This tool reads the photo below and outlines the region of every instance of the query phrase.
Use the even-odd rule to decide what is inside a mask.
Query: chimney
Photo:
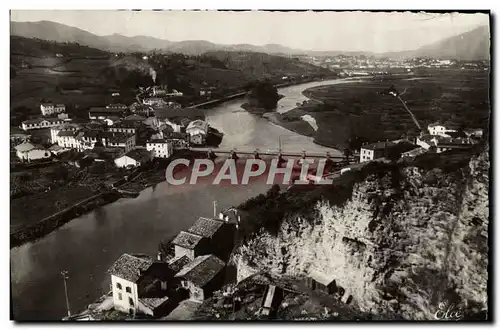
[[[163,253],[159,252],[158,251],[157,258],[158,261],[162,261],[162,254]]]

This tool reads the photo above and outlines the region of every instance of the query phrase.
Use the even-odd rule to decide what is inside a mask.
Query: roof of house
[[[49,149],[51,151],[58,151],[64,149],[64,148],[56,144],[52,145]]]
[[[483,132],[483,129],[481,128],[468,128],[464,129],[464,132]]]
[[[175,277],[181,277],[193,283],[199,287],[203,287],[208,283],[225,267],[225,263],[220,259],[213,255],[204,255],[196,258],[191,262],[185,266],[182,270],[175,275]]]
[[[59,107],[65,107],[65,104],[57,104],[54,106]]]
[[[170,141],[168,141],[164,139],[152,139],[148,141],[147,140],[147,144],[167,144],[172,142]]]
[[[121,158],[127,156],[141,163],[146,162],[151,159],[151,152],[144,149],[133,149],[128,152],[120,157],[117,158]]]
[[[183,231],[181,231],[174,239],[171,244],[177,245],[190,249],[192,249],[198,245],[203,238],[202,236],[187,232]]]
[[[134,114],[132,115],[130,115],[125,118],[125,120],[130,121],[143,121],[147,119],[145,117]]]
[[[328,275],[316,269],[314,269],[309,272],[309,276],[317,282],[326,286],[330,285],[334,280],[333,275]]]
[[[395,144],[394,142],[390,141],[381,141],[383,142],[378,142],[361,146],[362,149],[373,150],[379,150],[394,146]]]
[[[415,156],[423,154],[427,152],[426,148],[418,147],[411,150],[407,151],[403,153],[406,156]]]
[[[23,120],[23,124],[38,124],[44,121],[53,122],[62,122],[64,121],[58,118],[37,118],[35,119],[31,119],[24,121]]]
[[[133,133],[115,132],[100,132],[101,136],[105,137],[110,141],[108,142],[119,143],[125,143],[128,139],[134,135]]]
[[[44,150],[46,149],[41,146],[36,144],[28,143],[30,142],[26,142],[15,146],[15,149],[20,152],[26,152],[35,149],[40,149]]]
[[[184,118],[199,119],[197,118],[204,119],[206,115],[200,109],[194,108],[185,108],[181,109],[165,107],[159,107],[154,109],[156,117],[161,118],[170,118],[168,119],[177,118]]]
[[[95,138],[99,137],[101,132],[98,130],[87,130],[83,132],[83,136],[86,137]]]
[[[143,304],[145,306],[153,310],[161,306],[161,305],[169,300],[169,298],[168,296],[165,296],[161,297],[143,297],[139,298],[139,302]]]
[[[207,131],[208,129],[208,123],[202,120],[194,120],[189,123],[186,129],[186,130],[195,129],[201,129]]]
[[[97,112],[98,113],[122,113],[123,111],[123,109],[115,108],[95,107],[89,109],[89,113]]]
[[[201,217],[187,230],[191,233],[204,237],[211,237],[221,228],[224,223],[224,221],[216,219],[212,219]]]
[[[113,128],[130,128],[135,129],[136,127],[136,122],[132,121],[121,120],[116,122],[110,127]]]
[[[439,122],[435,122],[430,124],[429,123],[428,128],[430,128],[438,126],[445,126],[441,123]]]
[[[470,148],[474,145],[473,144],[459,143],[450,142],[446,142],[444,143],[438,143],[436,147],[439,148],[460,148],[465,149]]]
[[[75,136],[77,133],[73,130],[64,130],[60,131],[57,135],[63,137]]]
[[[171,259],[168,263],[170,269],[171,269],[176,273],[177,273],[186,265],[191,261],[186,255],[182,255],[182,256]]]
[[[172,132],[167,130],[163,130],[162,132],[166,139],[179,139],[184,140],[187,138],[187,134],[186,133],[176,132]]]
[[[134,283],[138,281],[145,271],[146,271],[153,265],[154,261],[152,258],[134,256],[130,254],[125,253],[116,260],[113,265],[109,268],[108,273],[129,281]]]

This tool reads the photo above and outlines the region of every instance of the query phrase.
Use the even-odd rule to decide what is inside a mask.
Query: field
[[[30,195],[19,198],[12,199],[10,203],[10,214],[11,232],[15,231],[25,225],[33,223],[49,216],[93,195],[95,192],[86,187],[75,185],[76,186],[58,187],[54,189],[34,195]]]
[[[380,94],[393,85],[402,93],[401,97],[416,117],[424,131],[430,123],[440,121],[447,125],[465,126],[471,128],[487,128],[490,110],[489,97],[489,72],[437,69],[432,71],[422,72],[412,75],[395,75],[382,78],[366,78],[350,84],[318,87],[305,90],[303,94],[323,103],[316,102],[299,107],[279,116],[274,116],[274,121],[288,123],[283,125],[293,127],[292,123],[303,120],[299,117],[308,114],[314,117],[319,127],[313,136],[318,144],[343,148],[347,147],[350,139],[360,139],[367,142],[401,138],[406,135],[415,136],[420,132],[411,117],[397,98]],[[300,133],[311,136],[310,130]]]

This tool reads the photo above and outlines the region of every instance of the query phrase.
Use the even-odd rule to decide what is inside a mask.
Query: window
[[[122,287],[121,283],[116,283],[116,287],[121,290],[122,288]]]
[[[118,293],[118,299],[121,300],[122,300],[122,293],[120,293],[122,292]]]
[[[131,293],[131,287],[127,286],[126,288],[126,292],[129,293]]]
[[[129,304],[130,306],[134,306],[134,304],[133,299],[129,297]]]

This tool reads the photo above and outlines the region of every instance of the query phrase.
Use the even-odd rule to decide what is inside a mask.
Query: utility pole
[[[217,218],[217,201],[213,201],[213,206],[214,218]]]
[[[68,317],[72,316],[71,315],[70,309],[68,296],[67,285],[66,281],[69,277],[68,278],[68,273],[66,270],[62,270],[61,273],[61,274],[63,278],[65,293],[66,302],[67,310]]]

